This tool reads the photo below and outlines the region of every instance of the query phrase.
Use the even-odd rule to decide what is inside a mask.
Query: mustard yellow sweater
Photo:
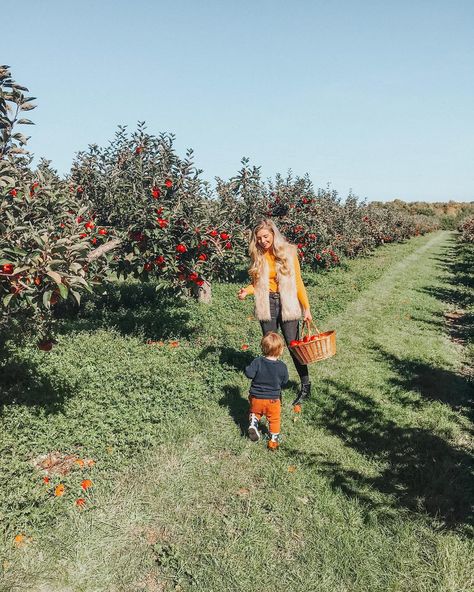
[[[308,297],[301,275],[301,271],[298,256],[295,254],[294,261],[294,266],[296,279],[297,297],[303,309],[308,310],[310,309]],[[279,287],[276,278],[276,273],[275,256],[271,252],[266,252],[265,255],[269,268],[269,288],[270,292],[279,292]],[[254,294],[254,286],[251,284],[245,288],[248,294]]]

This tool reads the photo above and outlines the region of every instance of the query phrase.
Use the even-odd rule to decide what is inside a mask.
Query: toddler
[[[282,354],[284,346],[283,340],[277,332],[267,332],[261,341],[261,348],[263,355],[255,359],[245,369],[246,376],[252,380],[249,395],[250,406],[248,436],[253,441],[258,441],[260,437],[259,428],[259,421],[264,414],[269,422],[270,436],[268,448],[274,450],[278,448],[279,442],[281,406],[281,389],[289,380],[287,365],[278,359]]]

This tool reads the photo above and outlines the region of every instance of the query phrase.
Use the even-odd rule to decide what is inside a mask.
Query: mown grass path
[[[78,443],[97,458],[90,509],[61,507],[63,513],[49,529],[44,526],[61,500],[48,499],[50,510],[32,533],[33,541],[24,547],[6,553],[5,590],[69,590],[336,591],[465,592],[474,588],[472,489],[472,381],[466,369],[466,344],[448,333],[444,314],[469,305],[469,282],[459,280],[459,253],[451,233],[442,232],[378,250],[370,259],[351,262],[348,269],[306,278],[314,313],[323,328],[337,329],[338,356],[311,367],[314,395],[301,417],[293,415],[290,405],[296,377],[285,395],[282,449],[273,454],[245,439],[247,381],[241,369],[257,351],[259,327],[249,319],[251,303],[236,303],[237,284],[217,286],[213,305],[205,309],[193,305],[173,311],[179,318],[179,332],[166,315],[156,327],[152,308],[136,306],[131,331],[124,310],[114,305],[99,313],[105,325],[115,322],[115,332],[88,325],[92,312],[75,323],[73,340],[62,339],[55,359],[16,355],[34,365],[45,359],[44,377],[56,376],[61,388],[73,391],[68,398],[21,412],[9,406],[4,422],[37,453],[51,442],[47,429],[56,435],[59,450]],[[146,347],[133,331],[172,333],[182,341],[176,349]],[[240,343],[249,342],[254,353],[240,351]],[[80,374],[72,361],[83,356]],[[38,494],[36,505],[47,502]],[[80,418],[94,424],[83,427]]]

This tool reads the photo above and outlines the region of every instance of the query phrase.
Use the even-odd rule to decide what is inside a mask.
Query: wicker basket
[[[311,322],[306,322],[303,326],[301,338],[303,339],[305,332],[310,339],[306,342],[301,343],[290,348],[297,358],[303,364],[308,364],[326,359],[336,354],[336,331],[329,331],[320,333],[315,325]],[[316,332],[311,332],[313,327]]]

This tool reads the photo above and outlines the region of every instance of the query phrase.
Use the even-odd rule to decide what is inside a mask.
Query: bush
[[[232,277],[246,247],[246,242],[239,226],[232,227],[225,207],[221,208],[210,198],[208,185],[200,177],[201,171],[194,166],[192,150],[188,151],[184,159],[180,159],[173,147],[174,135],[163,133],[156,137],[146,133],[144,124],[140,123],[137,130],[129,136],[124,127],[119,128],[114,140],[105,149],[92,144],[87,152],[80,152],[72,168],[72,181],[84,188],[84,194],[92,203],[97,223],[110,226],[121,241],[111,263],[112,271],[123,277],[130,275],[145,280],[152,276],[158,277],[160,283],[178,290],[200,287],[206,282]]]
[[[94,245],[104,237],[94,232],[93,227],[84,229],[82,219],[87,216],[88,204],[82,199],[81,192],[71,188],[43,161],[35,172],[29,168],[32,158],[24,147],[28,139],[20,133],[14,131],[15,125],[31,125],[32,121],[20,117],[21,112],[33,110],[32,98],[24,95],[26,88],[17,84],[12,80],[8,67],[0,66],[0,121],[3,131],[0,143],[0,296],[2,304],[0,319],[0,329],[3,339],[19,326],[22,330],[13,332],[23,337],[29,328],[38,335],[40,347],[51,348],[51,339],[53,319],[52,309],[61,300],[73,300],[79,305],[81,291],[90,291],[93,282],[90,278],[97,275],[102,264],[89,262],[89,257]]]
[[[459,224],[458,229],[461,235],[461,240],[465,242],[474,243],[474,217],[467,218]]]

